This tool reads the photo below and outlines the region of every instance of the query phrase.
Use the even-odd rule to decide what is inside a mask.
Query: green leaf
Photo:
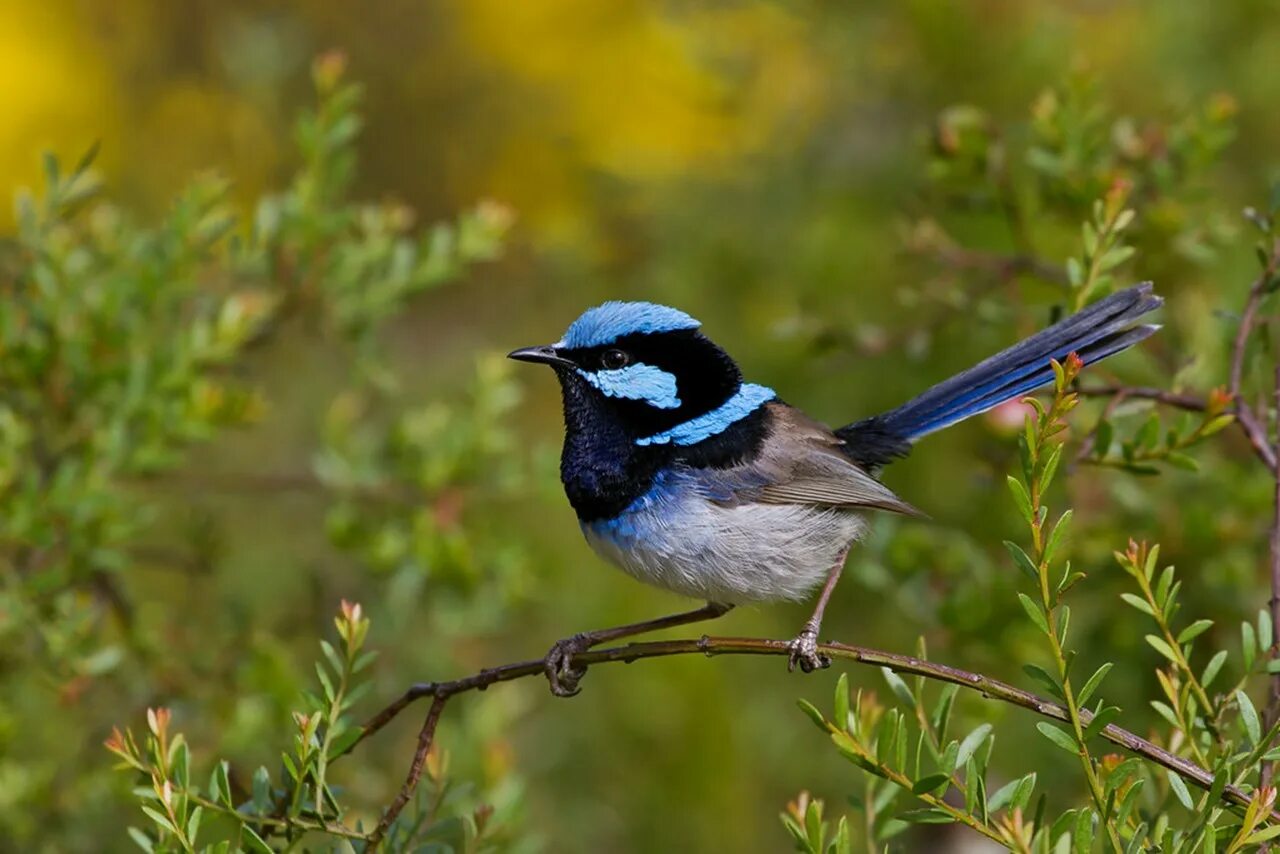
[[[822,713],[812,703],[805,699],[801,698],[796,701],[798,706],[822,732],[829,732],[829,727]]]
[[[1121,593],[1120,598],[1132,607],[1149,616],[1155,617],[1155,613],[1146,600],[1134,594],[1128,593]]]
[[[270,777],[269,772],[264,766],[260,766],[255,772],[252,779],[252,801],[255,811],[260,814],[265,813],[271,804]]]
[[[149,854],[154,851],[154,843],[145,833],[136,827],[131,826],[127,828],[127,832],[130,837],[141,849]]]
[[[951,714],[954,704],[954,699],[959,690],[959,686],[954,684],[947,684],[941,690],[931,715],[930,721],[940,740],[944,740],[949,723]]]
[[[1096,737],[1104,728],[1118,717],[1121,711],[1119,707],[1112,706],[1108,707],[1104,707],[1094,714],[1090,721],[1085,727],[1083,732],[1086,740]]]
[[[885,679],[891,689],[898,699],[907,706],[914,708],[916,701],[905,681],[900,678],[896,673],[887,667],[882,667],[881,669]]]
[[[1176,664],[1178,659],[1176,654],[1162,638],[1152,634],[1145,635],[1145,641],[1164,657],[1171,662]]]
[[[1214,655],[1206,666],[1200,680],[1203,687],[1208,688],[1220,671],[1228,656],[1227,650],[1221,650]]]
[[[242,843],[244,843],[244,850],[256,854],[274,854],[273,850],[252,828],[247,825],[241,825],[240,830],[242,834]]]
[[[1030,498],[1025,487],[1022,482],[1012,476],[1007,476],[1008,486],[1020,513],[1029,525],[1034,521],[1034,512]]]
[[[1018,568],[1024,572],[1031,580],[1037,583],[1039,582],[1039,572],[1035,563],[1020,546],[1006,539],[1003,543],[1009,552]]]
[[[898,814],[897,819],[916,824],[937,824],[952,823],[957,820],[950,814],[942,810],[934,808],[924,808],[926,809],[911,810]]]
[[[1113,665],[1110,661],[1102,665],[1093,673],[1080,690],[1076,700],[1078,706],[1084,706],[1092,695],[1103,681]]]
[[[1154,599],[1157,604],[1164,609],[1174,578],[1174,566],[1168,566],[1162,573],[1156,585]]]
[[[991,724],[984,723],[973,730],[960,744],[955,763],[953,767],[959,767],[966,764],[989,735],[993,728]]]
[[[1237,690],[1234,695],[1238,705],[1241,719],[1252,744],[1257,745],[1261,739],[1261,724],[1257,710],[1248,696],[1243,690]]]
[[[1039,481],[1040,490],[1042,494],[1048,489],[1052,481],[1061,458],[1063,444],[1057,444],[1052,447],[1046,455]]]
[[[1195,811],[1195,805],[1185,783],[1178,774],[1170,770],[1166,769],[1166,773],[1170,786],[1171,790],[1179,802],[1188,810]]]
[[[845,729],[849,726],[850,700],[850,693],[847,673],[842,672],[837,681],[834,698],[834,718],[833,722],[837,728]]]
[[[1265,652],[1270,649],[1273,643],[1273,626],[1271,616],[1268,610],[1260,609],[1257,624],[1258,628],[1257,635],[1260,651]]]
[[[1024,807],[1029,800],[1034,789],[1037,774],[1031,773],[1022,778],[1010,782],[1000,788],[988,798],[988,809],[992,814],[1006,807]]]
[[[1054,744],[1064,750],[1075,755],[1079,755],[1079,749],[1072,735],[1061,728],[1046,721],[1040,721],[1036,726],[1038,731]]]
[[[1248,836],[1245,840],[1247,844],[1259,844],[1275,838],[1280,835],[1280,824],[1273,824]]]
[[[1182,630],[1177,637],[1177,643],[1182,644],[1187,643],[1207,630],[1213,625],[1213,621],[1208,619],[1202,619],[1196,621]]]
[[[1242,654],[1246,671],[1252,670],[1256,655],[1257,646],[1255,630],[1252,624],[1244,621],[1241,625]]]
[[[1091,853],[1094,834],[1094,826],[1096,814],[1093,810],[1086,807],[1080,809],[1077,815],[1072,835],[1072,854],[1087,854]]]
[[[1025,612],[1035,625],[1046,635],[1050,635],[1050,629],[1046,618],[1039,605],[1034,602],[1030,597],[1023,593],[1017,593],[1019,600]]]
[[[923,778],[915,782],[911,788],[912,793],[917,795],[934,792],[949,785],[950,781],[949,775],[942,773],[937,773]]]
[[[154,809],[148,806],[141,806],[142,811],[164,830],[173,833],[177,832],[175,827],[165,815]]]
[[[1069,508],[1060,516],[1049,536],[1043,552],[1045,563],[1051,562],[1073,517],[1073,511]]]
[[[1022,666],[1023,672],[1030,676],[1046,688],[1056,697],[1063,699],[1063,691],[1056,678],[1043,668],[1036,664],[1028,663]]]
[[[1169,705],[1161,701],[1153,700],[1149,703],[1155,711],[1172,727],[1176,729],[1181,727],[1178,721],[1176,715]]]

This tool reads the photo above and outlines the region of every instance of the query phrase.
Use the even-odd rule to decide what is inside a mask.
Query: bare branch
[[[1205,411],[1207,403],[1203,397],[1195,395],[1168,391],[1152,387],[1125,386],[1113,384],[1109,385],[1080,387],[1076,391],[1083,397],[1116,397],[1151,400],[1164,405],[1187,411]]]
[[[416,749],[406,781],[380,822],[367,850],[371,852],[414,793],[445,703],[457,694],[486,689],[491,685],[544,674],[544,661],[537,659],[493,667],[453,681],[416,684],[366,722],[361,737],[348,748],[346,753],[387,725],[416,700],[430,696],[434,700],[420,732]],[[1051,719],[1068,721],[1067,708],[991,677],[914,657],[834,642],[819,644],[819,649],[830,657],[954,684],[979,692],[985,697],[1014,705]],[[574,664],[584,668],[594,665],[688,654],[788,656],[790,649],[786,640],[705,636],[701,638],[633,643],[622,646],[588,651],[574,657]],[[1206,792],[1213,784],[1213,773],[1184,758],[1179,757],[1129,731],[1110,723],[1100,733],[1102,738],[1178,774]],[[1249,796],[1236,786],[1226,786],[1222,798],[1242,807],[1249,803]],[[1093,715],[1082,709],[1082,722],[1088,724]]]

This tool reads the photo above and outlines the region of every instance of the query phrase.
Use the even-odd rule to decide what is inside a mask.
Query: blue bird
[[[597,553],[637,579],[708,603],[703,608],[654,620],[577,634],[554,645],[545,660],[552,691],[564,697],[575,693],[581,673],[572,658],[595,645],[642,632],[719,617],[740,603],[803,599],[821,586],[814,612],[790,646],[789,669],[809,671],[830,664],[817,651],[817,639],[825,609],[852,545],[867,531],[871,512],[923,515],[878,480],[879,471],[924,436],[1026,394],[1053,381],[1050,361],[1074,352],[1088,365],[1129,348],[1159,328],[1135,322],[1163,302],[1146,282],[1114,294],[933,387],[893,410],[832,430],[779,399],[772,389],[745,381],[736,361],[700,332],[700,322],[678,309],[644,302],[608,302],[583,313],[556,344],[515,350],[509,358],[552,366],[561,384],[565,429],[560,478],[588,543]]]

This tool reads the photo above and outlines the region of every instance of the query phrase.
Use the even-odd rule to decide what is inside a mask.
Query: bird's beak
[[[508,358],[515,360],[556,366],[573,367],[574,363],[560,356],[554,346],[545,345],[518,349],[508,354]]]

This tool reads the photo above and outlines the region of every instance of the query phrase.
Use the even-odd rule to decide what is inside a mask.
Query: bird
[[[700,322],[679,309],[651,302],[610,301],[582,312],[557,343],[514,350],[508,358],[551,366],[560,384],[565,429],[560,468],[561,483],[591,549],[639,581],[706,602],[704,607],[643,622],[577,633],[554,644],[543,661],[552,692],[563,697],[576,694],[584,671],[573,658],[598,644],[646,632],[716,618],[741,604],[805,599],[819,590],[814,611],[788,646],[788,668],[811,672],[831,663],[816,648],[823,617],[852,546],[866,534],[873,514],[924,515],[879,480],[884,466],[906,455],[920,438],[1030,393],[1054,380],[1053,362],[1074,353],[1086,366],[1121,352],[1153,334],[1160,326],[1137,321],[1163,304],[1148,281],[1111,294],[885,412],[832,429],[781,399],[771,388],[747,381],[737,361],[703,333]]]

